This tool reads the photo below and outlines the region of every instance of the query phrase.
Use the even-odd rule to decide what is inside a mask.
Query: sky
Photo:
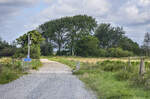
[[[127,36],[141,45],[143,42],[144,36],[146,32],[150,32],[150,0],[0,0],[0,37],[8,42],[11,42],[20,36],[29,31],[35,29],[41,24],[45,22],[50,20],[55,19],[66,16],[72,16],[81,14],[85,14],[92,17],[96,18],[97,22],[100,23],[110,23],[114,26],[118,26],[123,27],[126,32]]]

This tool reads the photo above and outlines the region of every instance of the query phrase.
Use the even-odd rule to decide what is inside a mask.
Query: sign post
[[[31,61],[30,54],[30,44],[31,46],[30,34],[28,34],[28,51],[27,58],[24,58],[25,63],[26,62],[30,62]]]
[[[28,34],[28,53],[27,58],[30,58],[30,34]]]

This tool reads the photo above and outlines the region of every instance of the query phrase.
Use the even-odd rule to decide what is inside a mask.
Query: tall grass
[[[24,71],[24,66],[22,66],[22,60],[7,58],[1,58],[0,61],[0,84],[3,84],[8,83],[14,80],[15,80],[21,76],[24,76],[22,75],[27,74],[27,71]],[[40,61],[38,60],[32,60],[31,64],[30,62],[31,67],[28,69],[32,68],[30,69],[37,69],[42,65]]]

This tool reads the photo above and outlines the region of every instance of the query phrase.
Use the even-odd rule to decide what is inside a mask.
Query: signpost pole
[[[27,58],[30,58],[30,34],[28,34],[28,53]]]

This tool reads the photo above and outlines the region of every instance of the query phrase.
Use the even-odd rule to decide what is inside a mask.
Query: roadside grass
[[[28,74],[27,71],[22,70],[24,69],[22,65],[22,61],[18,59],[6,58],[1,58],[0,61],[0,84],[5,84],[17,79],[22,76],[26,74]],[[38,60],[32,60],[31,65],[31,69],[37,69],[42,65],[40,61]]]
[[[149,84],[150,78],[150,64],[149,62],[145,62],[146,66],[146,70],[147,72],[144,76],[144,78],[138,75],[139,67],[139,61],[133,61],[131,62],[131,66],[128,66],[128,64],[126,61],[116,60],[103,60],[105,61],[100,61],[96,63],[94,62],[83,62],[82,61],[80,70],[74,73],[74,74],[78,76],[80,80],[84,82],[86,86],[93,90],[97,95],[98,99],[150,99],[150,82]],[[72,59],[72,60],[69,59],[65,57],[46,57],[49,59],[55,61],[57,61],[70,66],[71,67],[75,67],[75,65],[77,60]]]

